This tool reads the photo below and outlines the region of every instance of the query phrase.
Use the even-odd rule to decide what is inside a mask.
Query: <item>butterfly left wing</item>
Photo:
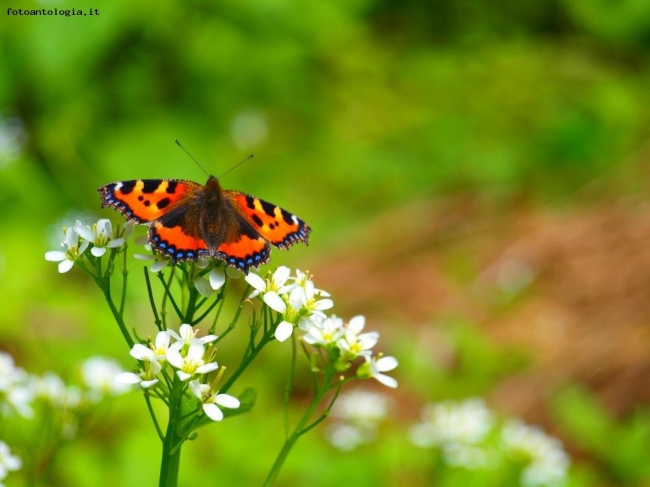
[[[102,199],[102,207],[110,206],[116,209],[129,220],[139,224],[150,222],[159,218],[187,200],[195,196],[197,192],[202,190],[202,186],[197,183],[186,180],[152,179],[132,180],[110,183],[97,189]]]
[[[311,229],[306,223],[295,215],[277,206],[265,201],[238,191],[227,190],[223,193],[238,213],[245,219],[258,234],[275,246],[284,250],[296,243],[301,242],[308,244],[308,240]]]

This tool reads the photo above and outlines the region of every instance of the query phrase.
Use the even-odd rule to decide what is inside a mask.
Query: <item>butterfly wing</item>
[[[226,228],[223,241],[218,247],[215,256],[223,260],[229,265],[242,271],[247,274],[251,267],[256,267],[268,261],[270,257],[270,246],[267,240],[257,232],[243,216],[235,211],[228,215],[229,222]]]
[[[208,246],[202,237],[200,229],[200,217],[195,206],[179,204],[156,220],[150,223],[148,235],[150,243],[153,249],[169,257],[173,262],[189,260],[196,261],[199,256],[205,256],[209,254]]]
[[[265,201],[238,191],[228,190],[223,193],[239,215],[261,236],[275,246],[284,250],[296,243],[301,242],[308,244],[308,240],[311,229],[306,223],[295,215],[277,206]]]
[[[129,220],[139,224],[150,222],[161,217],[195,196],[197,192],[203,187],[195,182],[184,180],[152,179],[132,180],[111,183],[97,189],[102,199],[102,207],[110,206],[116,209]]]

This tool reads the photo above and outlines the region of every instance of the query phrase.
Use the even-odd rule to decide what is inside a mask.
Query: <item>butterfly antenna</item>
[[[248,161],[254,157],[254,154],[250,154],[250,155],[240,162],[234,166],[229,169],[218,178],[220,179],[224,177],[224,176],[230,172],[244,163]]]
[[[198,161],[198,160],[194,158],[190,152],[182,145],[178,139],[175,139],[175,143],[193,160],[206,175],[210,176],[210,175],[203,167]]]

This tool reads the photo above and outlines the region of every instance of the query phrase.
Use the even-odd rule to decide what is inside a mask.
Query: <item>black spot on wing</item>
[[[160,185],[161,181],[159,180],[143,180],[143,190],[142,188],[143,193],[153,193]]]
[[[176,190],[177,184],[178,184],[177,181],[168,181],[168,185],[166,189],[166,192],[169,194],[174,194]]]
[[[281,209],[281,211],[284,221],[288,224],[294,224],[293,215],[287,211],[283,209]]]
[[[257,215],[253,214],[252,217],[253,222],[259,227],[261,227],[263,226],[263,222],[262,221]]]
[[[262,200],[260,200],[260,202],[265,213],[269,216],[274,217],[275,215],[275,210],[276,206],[272,204]]]
[[[248,208],[254,210],[255,208],[255,198],[251,196],[247,195],[246,196],[246,203]]]
[[[158,202],[156,206],[160,209],[164,209],[165,208],[170,204],[171,200],[168,198],[163,198]]]
[[[135,180],[129,180],[131,181],[126,181],[122,182],[120,187],[119,190],[120,190],[122,194],[130,194],[133,190],[137,181]]]

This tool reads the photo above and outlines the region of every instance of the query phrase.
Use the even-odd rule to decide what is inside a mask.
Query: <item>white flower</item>
[[[563,484],[566,478],[569,465],[569,458],[558,439],[546,435],[540,428],[527,425],[518,420],[509,420],[503,428],[501,436],[504,449],[511,454],[520,456],[528,463],[522,474],[522,484],[528,487],[547,486],[554,486]]]
[[[79,235],[73,226],[65,230],[65,238],[61,245],[66,249],[63,251],[50,251],[46,252],[45,257],[46,261],[59,262],[58,269],[60,273],[68,272],[73,266],[75,261],[83,255],[89,244],[89,242],[84,240],[79,244]]]
[[[328,297],[324,297],[323,291],[316,289],[312,281],[307,279],[301,287],[297,288],[303,290],[304,296],[304,303],[303,307],[308,311],[308,316],[312,316],[322,320],[326,317],[323,311],[330,309],[334,306],[333,300]]]
[[[32,385],[30,376],[21,368],[15,365],[13,357],[9,354],[4,352],[0,352],[0,394],[4,394],[4,404],[0,404],[0,413],[4,412],[9,415],[15,412],[26,418],[31,418],[33,415],[32,403],[34,398],[34,389]]]
[[[426,405],[423,409],[422,422],[415,425],[410,429],[410,439],[416,446],[427,447],[449,444],[475,445],[483,441],[494,426],[495,420],[493,413],[489,410],[481,398],[471,398],[461,402],[447,401]]]
[[[102,357],[91,357],[82,364],[82,376],[84,381],[92,392],[91,399],[97,401],[104,395],[115,396],[127,392],[130,388],[122,382],[116,381],[116,377],[123,372],[122,368],[116,361]]]
[[[365,367],[360,366],[356,374],[361,378],[366,378],[370,377],[375,379],[387,387],[396,388],[398,385],[397,381],[393,378],[382,373],[395,369],[398,365],[397,359],[391,356],[384,356],[379,358],[375,358],[368,355],[364,355],[365,361],[366,359]]]
[[[47,372],[41,377],[33,377],[33,385],[36,396],[47,400],[57,407],[62,408],[73,408],[79,405],[82,399],[82,394],[79,388],[72,386],[67,386],[63,380],[59,376],[52,372]]]
[[[201,401],[203,410],[208,417],[214,421],[221,421],[224,416],[219,406],[231,409],[237,409],[240,405],[240,401],[233,396],[226,394],[222,394],[212,393],[209,384],[201,384],[198,380],[194,380],[189,383],[190,387],[195,396]]]
[[[90,228],[77,220],[75,224],[75,229],[80,236],[87,241],[94,245],[90,252],[96,257],[100,257],[104,255],[108,248],[118,248],[125,244],[125,237],[114,235],[111,221],[107,219],[101,219]],[[127,223],[124,229],[124,233],[128,236],[132,232],[133,224]]]
[[[331,415],[335,422],[326,428],[326,435],[331,444],[340,450],[349,451],[362,444],[371,442],[375,438],[379,423],[387,417],[390,407],[390,399],[383,394],[357,390],[340,395],[332,407]]]
[[[343,320],[335,316],[331,316],[322,321],[317,322],[313,324],[307,329],[307,333],[303,336],[303,340],[310,345],[319,346],[323,346],[335,343],[341,338],[345,332]]]
[[[151,272],[157,273],[164,269],[171,261],[169,257],[165,255],[161,254],[139,254],[137,253],[133,255],[137,259],[147,261],[152,261],[151,268]]]
[[[172,347],[167,350],[167,361],[173,366],[178,369],[177,374],[180,379],[184,381],[196,374],[205,374],[218,368],[218,364],[214,362],[205,363],[203,356],[205,351],[203,343],[193,342],[189,347],[184,357],[178,349]]]
[[[283,342],[289,338],[293,333],[294,325],[286,321],[282,321],[276,328],[274,336],[279,342]]]
[[[115,381],[125,384],[134,385],[143,388],[148,388],[153,386],[160,381],[156,377],[162,368],[157,352],[141,344],[135,344],[130,351],[131,356],[142,362],[142,366],[139,373],[125,372],[117,375]]]
[[[226,279],[226,275],[222,267],[215,267],[210,270],[207,278],[198,276],[192,282],[199,293],[206,297],[210,297],[213,293],[221,288],[225,283]],[[197,267],[199,266],[199,262],[196,263]]]
[[[0,480],[5,479],[10,471],[14,471],[19,470],[22,466],[22,462],[20,458],[12,454],[10,448],[5,442],[0,440]]]
[[[290,269],[285,266],[279,266],[271,277],[265,280],[258,275],[252,272],[248,273],[245,278],[246,282],[254,288],[254,290],[249,296],[249,300],[261,294],[265,295],[269,293],[279,295],[285,294],[293,288],[292,284],[287,287],[286,283],[290,275]]]
[[[215,335],[207,335],[200,338],[196,338],[196,334],[198,333],[198,329],[195,330],[190,324],[182,324],[179,329],[179,334],[172,330],[166,330],[176,341],[172,346],[173,349],[180,350],[185,346],[189,346],[195,343],[203,345],[211,342],[219,338]]]
[[[357,389],[347,393],[341,394],[337,399],[332,408],[332,417],[338,419],[359,424],[376,423],[386,418],[390,409],[390,398],[381,393],[365,391]]]
[[[365,323],[365,317],[361,315],[351,318],[345,329],[344,336],[338,340],[338,344],[343,356],[348,360],[352,360],[359,356],[363,356],[367,358],[371,356],[371,350],[376,344],[379,338],[379,332],[370,332],[362,333]]]
[[[169,348],[171,339],[171,335],[169,329],[164,331],[159,331],[156,336],[154,343],[151,348],[154,353],[155,358],[159,361],[166,361],[166,357],[167,349]]]

